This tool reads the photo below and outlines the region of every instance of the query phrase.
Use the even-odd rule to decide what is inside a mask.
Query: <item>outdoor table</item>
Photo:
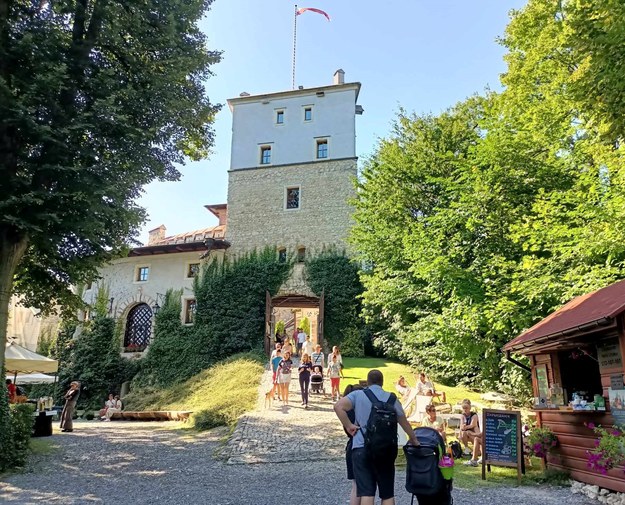
[[[34,419],[33,433],[32,436],[35,437],[52,436],[53,432],[52,423],[55,412],[53,411],[39,411],[33,413]]]

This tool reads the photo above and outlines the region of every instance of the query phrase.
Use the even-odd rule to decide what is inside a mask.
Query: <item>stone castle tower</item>
[[[357,173],[357,160],[355,152],[355,116],[362,113],[362,108],[356,104],[361,83],[344,83],[344,71],[337,70],[332,85],[252,96],[246,93],[227,101],[233,116],[231,164],[229,172],[226,240],[231,244],[228,254],[236,255],[249,251],[266,247],[277,247],[278,253],[296,257],[301,261],[307,254],[321,251],[324,246],[346,247],[346,241],[351,223],[352,209],[348,201],[354,194],[354,179]]]

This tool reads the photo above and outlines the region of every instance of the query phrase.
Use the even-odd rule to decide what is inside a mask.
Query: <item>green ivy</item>
[[[99,408],[110,392],[118,392],[122,383],[132,378],[137,372],[137,362],[123,358],[120,354],[121,344],[115,330],[115,320],[108,317],[96,317],[89,326],[85,327],[80,335],[66,344],[66,348],[62,354],[66,355],[59,372],[59,387],[56,394],[61,395],[68,389],[70,381],[77,380],[81,382],[81,393],[78,404],[85,408]]]
[[[344,355],[357,357],[364,356],[364,326],[361,316],[361,296],[363,292],[363,287],[359,277],[359,267],[354,261],[350,260],[345,253],[334,250],[329,250],[309,259],[306,263],[306,272],[307,282],[312,291],[318,296],[324,293],[325,300],[324,307],[324,337],[332,345],[339,345]]]
[[[133,385],[163,387],[181,382],[227,357],[237,353],[262,349],[265,323],[265,293],[267,289],[273,296],[288,277],[292,265],[279,262],[274,250],[268,249],[260,253],[256,252],[233,260],[212,261],[205,265],[194,286],[197,307],[193,326],[185,326],[180,322],[182,292],[178,291],[168,291],[164,304],[156,317],[154,342],[148,347],[147,355],[142,361],[141,370]]]
[[[1,472],[12,466],[12,451],[8,450],[13,446],[13,431],[10,413],[7,388],[4,379],[0,386],[0,470]],[[2,377],[5,377],[4,369],[2,369]]]

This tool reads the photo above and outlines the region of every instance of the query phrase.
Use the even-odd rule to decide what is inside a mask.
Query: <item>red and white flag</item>
[[[315,12],[316,13],[320,14],[326,17],[327,20],[330,21],[330,18],[328,14],[324,11],[320,9],[314,8],[300,8],[296,10],[296,15],[300,15],[307,11]]]

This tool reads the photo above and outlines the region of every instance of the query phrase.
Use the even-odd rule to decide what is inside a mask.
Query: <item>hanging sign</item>
[[[622,361],[618,339],[609,339],[597,344],[597,358],[601,369],[618,367],[622,367]]]

